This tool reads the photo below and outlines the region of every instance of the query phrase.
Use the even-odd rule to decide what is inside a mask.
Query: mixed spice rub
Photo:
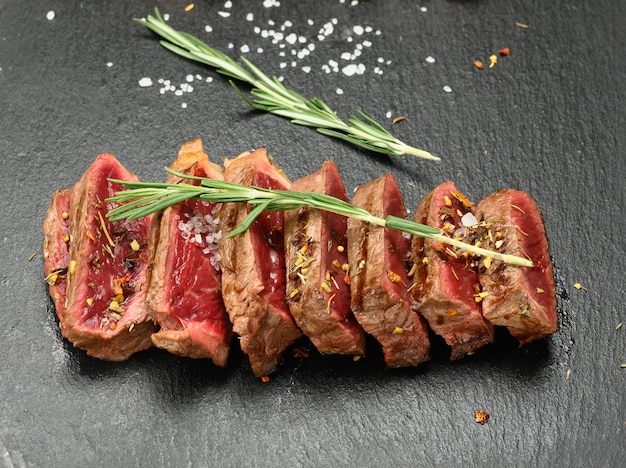
[[[479,280],[473,257],[433,240],[414,237],[412,249],[412,260],[416,267],[412,291],[414,306],[427,321],[433,332],[442,337],[451,348],[451,359],[458,359],[493,341],[494,333],[493,326],[483,318],[480,305],[482,298]],[[472,205],[452,182],[448,181],[441,184],[422,199],[414,216],[415,221],[441,229],[444,234],[459,239],[468,239],[472,228],[476,223]]]
[[[89,355],[103,359],[122,360],[134,353],[152,346],[151,337],[155,327],[145,308],[146,275],[149,253],[149,227],[152,216],[133,221],[109,221],[106,215],[111,206],[105,200],[123,187],[106,179],[139,180],[109,154],[101,154],[71,190],[56,192],[44,224],[44,267],[59,319],[62,335],[79,348],[86,350]]]
[[[421,317],[411,309],[409,292],[408,262],[410,253],[410,237],[404,233],[354,219],[348,219],[348,255],[350,267],[350,274],[352,310],[359,324],[380,343],[383,349],[385,362],[389,367],[415,366],[429,359],[430,346],[427,327]],[[393,176],[387,175],[357,188],[352,200],[353,204],[362,207],[375,216],[382,218],[391,215],[404,219],[407,215],[401,193]]]
[[[365,354],[365,334],[354,318],[350,309],[350,281],[347,251],[347,218],[338,214],[306,207],[285,212],[285,254],[287,269],[287,299],[291,313],[299,327],[321,353],[354,355],[361,356]],[[290,190],[305,192],[319,192],[347,201],[344,185],[336,165],[327,160],[319,171],[294,181]]]

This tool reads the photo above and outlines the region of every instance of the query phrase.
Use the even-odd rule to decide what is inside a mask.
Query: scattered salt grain
[[[392,114],[392,113],[393,112],[389,111],[385,114],[386,116],[386,118],[391,118]]]
[[[224,3],[224,8],[227,9],[233,8],[232,7],[232,1],[228,0]]]
[[[264,49],[260,47],[257,48],[257,53],[259,53],[259,54],[263,53]]]
[[[336,91],[336,92],[338,95],[342,95],[343,94],[343,90],[341,88],[337,88]]]
[[[163,17],[164,21],[169,21],[170,17],[171,16],[167,13],[163,14]]]
[[[218,11],[218,15],[219,15],[224,18],[226,18],[230,16],[231,14],[230,12],[224,11]]]
[[[308,19],[307,22],[307,23],[309,26],[313,26],[314,25],[314,21],[312,19]]]
[[[430,64],[435,63],[435,59],[431,56],[427,56],[429,57],[426,57],[425,61]]]
[[[449,93],[453,92],[452,91],[452,88],[449,86],[447,85],[443,87],[444,92]]]
[[[187,103],[182,103],[181,106],[183,108],[187,108]]]
[[[246,20],[249,21],[253,21],[254,17],[253,13],[248,13],[246,16]]]
[[[351,58],[351,54],[348,52],[344,52],[343,54],[342,52],[341,59],[344,60],[350,60]]]
[[[420,10],[422,12],[427,12],[427,7],[421,7]]]
[[[311,67],[309,66],[303,66],[302,69],[303,72],[308,73],[311,71]]]
[[[213,80],[213,78],[211,77],[207,77],[206,80],[207,83],[211,83]]]
[[[363,27],[359,25],[355,25],[353,28],[353,31],[355,34],[360,36],[361,35],[364,33],[364,29]]]
[[[191,74],[189,74],[186,76],[186,80],[189,84],[189,82],[193,82],[194,78],[195,77]]]
[[[467,212],[469,213],[464,214],[461,219],[461,224],[466,227],[470,227],[475,225],[478,224],[478,221],[474,214],[471,213],[471,212]]]
[[[113,66],[113,62],[107,62],[106,66],[110,68],[111,67]]]
[[[363,74],[365,71],[365,65],[363,64],[351,64],[342,68],[342,73],[343,73],[347,76],[352,76],[356,74],[359,75]]]
[[[298,39],[298,36],[294,33],[290,33],[285,39],[285,41],[291,45],[295,44]]]
[[[250,49],[248,45],[243,45],[240,47],[240,51],[243,53],[247,53],[251,50]]]
[[[138,82],[140,87],[148,87],[152,86],[153,83],[151,78],[147,77],[143,77]]]
[[[52,20],[55,18],[55,13],[52,9],[51,11],[48,11],[46,15],[46,18],[51,21]]]
[[[212,32],[213,30],[213,28],[209,25],[205,25],[205,32]]]
[[[280,2],[276,0],[264,0],[263,2],[263,6],[266,8],[276,7],[280,6]]]

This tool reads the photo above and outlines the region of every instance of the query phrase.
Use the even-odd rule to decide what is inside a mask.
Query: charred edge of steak
[[[134,353],[152,346],[150,336],[155,328],[144,307],[145,276],[149,252],[148,233],[151,216],[137,221],[110,221],[105,217],[111,207],[104,200],[123,188],[118,184],[108,183],[107,178],[126,180],[139,180],[128,171],[111,154],[103,154],[98,157],[73,188],[69,203],[69,227],[71,240],[67,281],[67,295],[66,308],[58,311],[62,334],[77,347],[86,350],[88,355],[109,360],[122,360]]]
[[[44,239],[43,251],[45,279],[49,286],[49,292],[60,318],[66,306],[66,279],[69,267],[69,248],[71,237],[69,227],[69,201],[72,189],[56,190],[53,196],[43,225]]]
[[[349,266],[347,256],[346,217],[328,212],[304,207],[285,213],[285,254],[287,273],[287,299],[291,313],[299,327],[321,353],[340,354],[361,356],[365,355],[365,334],[354,318],[350,308]],[[291,191],[315,191],[347,200],[345,189],[337,168],[333,162],[327,160],[319,171],[297,180],[292,184]]]
[[[552,264],[542,214],[535,202],[527,193],[516,190],[501,190],[482,200],[477,207],[477,213],[482,222],[483,227],[479,235],[485,246],[504,253],[527,257],[533,261],[534,266],[530,268],[517,267],[483,258],[480,265],[480,281],[484,292],[488,294],[483,301],[483,312],[486,318],[496,325],[506,326],[511,334],[522,344],[539,339],[557,331],[559,327],[556,309],[557,303]]]
[[[226,367],[232,336],[231,325],[223,303],[221,292],[221,276],[217,246],[221,233],[218,220],[215,216],[217,204],[193,200],[188,200],[167,209],[153,220],[150,238],[155,247],[148,278],[148,289],[146,302],[151,316],[162,328],[152,336],[153,344],[176,355],[193,358],[211,358],[215,366]],[[184,145],[171,167],[177,171],[194,176],[224,179],[218,166],[210,163],[200,140],[195,140]],[[169,174],[167,183],[200,183],[195,181],[184,180]]]
[[[480,286],[473,258],[466,253],[431,240],[414,237],[412,245],[412,260],[416,266],[412,291],[413,305],[428,322],[433,332],[442,337],[451,348],[451,360],[460,358],[493,341],[494,333],[492,325],[483,318],[480,305]],[[468,213],[473,216],[473,206],[461,192],[448,180],[437,187],[423,198],[416,210],[414,221],[441,229],[447,236],[468,240],[471,230],[461,222]]]
[[[352,306],[353,313],[360,325],[383,346],[385,363],[388,367],[415,366],[429,359],[430,346],[427,329],[423,320],[411,307],[407,290],[408,286],[408,271],[407,264],[410,248],[410,240],[402,233],[348,218],[348,255],[350,267]],[[388,215],[407,217],[400,191],[392,175],[387,175],[358,188],[353,198],[353,203],[366,209],[375,216],[384,218]]]
[[[227,312],[233,325],[233,331],[239,335],[241,348],[248,357],[254,374],[261,377],[273,372],[277,367],[285,350],[302,334],[290,313],[286,303],[284,249],[284,220],[282,212],[267,212],[262,214],[245,233],[230,239],[226,234],[241,223],[250,210],[245,204],[225,203],[217,210],[224,234],[219,244],[222,270],[222,290]],[[269,161],[263,148],[252,153],[244,153],[234,160],[226,161],[225,180],[246,185],[255,185],[267,188],[289,189],[290,183]]]

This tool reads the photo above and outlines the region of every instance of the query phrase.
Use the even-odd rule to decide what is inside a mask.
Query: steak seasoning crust
[[[531,259],[534,265],[531,269],[508,265],[502,262],[483,259],[480,266],[480,282],[486,297],[482,300],[484,317],[496,325],[506,326],[511,334],[522,344],[541,338],[557,331],[559,327],[556,306],[556,292],[548,242],[541,212],[532,198],[525,192],[510,189],[499,191],[483,199],[477,206],[476,211],[482,226],[481,240],[486,248]]]
[[[428,322],[433,332],[442,337],[451,348],[451,360],[458,359],[492,341],[494,337],[493,326],[483,318],[480,306],[480,286],[477,273],[472,259],[438,242],[414,236],[412,248],[412,259],[416,267],[412,292],[414,300],[414,306]],[[473,221],[473,212],[472,205],[457,189],[450,180],[438,186],[423,199],[417,208],[414,218],[416,222],[442,229],[445,234],[455,238],[468,239],[471,229],[463,224],[465,214]]]
[[[176,355],[193,358],[211,358],[216,366],[225,367],[227,363],[232,335],[231,325],[222,300],[218,245],[221,234],[216,204],[195,200],[188,200],[169,207],[153,219],[151,233],[151,245],[155,246],[148,279],[147,306],[152,317],[162,328],[152,336],[153,345],[167,350]],[[184,145],[172,167],[176,171],[195,176],[222,180],[223,176],[219,166],[210,162],[199,138]],[[198,183],[168,174],[168,183]]]
[[[367,333],[371,334],[383,347],[385,363],[389,367],[415,366],[429,359],[430,346],[427,327],[421,317],[411,309],[409,295],[407,289],[409,282],[407,263],[410,253],[410,239],[406,234],[350,218],[348,222],[348,253],[350,272],[352,310],[357,320]],[[406,212],[401,194],[393,176],[389,174],[359,187],[356,191],[352,200],[353,204],[364,208],[373,215],[382,218],[391,215],[406,219]]]
[[[234,237],[227,237],[228,233],[240,224],[251,210],[245,203],[223,203],[218,210],[223,235],[219,244],[222,272],[222,294],[235,333],[239,335],[241,348],[248,357],[254,374],[259,377],[265,376],[276,369],[285,350],[302,335],[290,313],[286,302],[284,248],[284,217],[282,212],[264,212],[255,220],[247,231]],[[225,160],[225,180],[241,184],[273,189],[289,189],[290,181],[271,164],[267,157],[265,149],[259,149],[251,153],[244,153],[232,160]]]
[[[137,177],[127,170],[109,153],[98,157],[71,191],[56,192],[44,224],[44,251],[46,274],[59,319],[62,335],[79,348],[86,350],[88,355],[107,360],[123,360],[138,351],[152,346],[150,336],[155,328],[144,307],[147,262],[149,254],[148,239],[151,216],[135,221],[109,221],[105,215],[113,207],[104,200],[123,188],[121,185],[110,182],[106,178],[137,181]]]
[[[291,313],[299,327],[321,353],[342,354],[360,356],[365,355],[365,334],[354,318],[350,309],[350,282],[347,252],[347,221],[345,216],[308,207],[285,212],[285,254],[287,273],[287,299]],[[319,192],[347,201],[344,185],[336,165],[331,161],[326,161],[320,170],[293,182],[290,190],[304,192]]]

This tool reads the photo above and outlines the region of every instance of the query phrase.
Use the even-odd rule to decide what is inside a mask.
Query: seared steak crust
[[[112,206],[104,200],[123,188],[120,184],[110,183],[107,178],[126,180],[139,180],[127,170],[110,153],[99,156],[71,191],[68,210],[68,227],[70,242],[66,281],[66,296],[65,307],[57,308],[62,335],[78,347],[86,350],[89,355],[108,360],[123,360],[135,352],[152,346],[150,336],[154,330],[154,325],[147,315],[144,305],[147,261],[148,257],[148,234],[151,217],[135,221],[110,221],[105,216]],[[58,246],[58,236],[51,238],[46,237],[49,252],[64,248]],[[56,216],[49,213],[49,219]]]
[[[411,309],[407,288],[409,284],[407,265],[410,249],[410,239],[402,233],[348,218],[348,254],[350,269],[351,295],[351,308],[359,324],[383,346],[386,365],[390,367],[415,366],[429,359],[430,344],[428,338],[428,332],[424,322],[418,314]],[[357,188],[353,198],[353,204],[364,208],[375,216],[383,218],[389,215],[406,218],[403,200],[396,182],[392,175],[387,175]]]
[[[284,221],[282,212],[263,212],[245,233],[231,238],[226,235],[240,224],[249,212],[249,207],[241,203],[224,203],[218,210],[223,235],[219,244],[222,272],[222,291],[225,304],[235,333],[239,335],[241,348],[248,357],[254,374],[259,377],[267,375],[276,369],[286,348],[302,335],[291,316],[286,301],[284,251]],[[251,153],[243,153],[235,159],[225,161],[225,180],[236,183],[274,189],[289,189],[290,181],[269,162],[264,148]]]
[[[148,279],[147,306],[152,317],[162,328],[151,336],[154,345],[181,356],[195,358],[211,358],[216,365],[226,367],[232,335],[231,325],[223,303],[221,291],[221,276],[217,243],[220,237],[219,222],[215,215],[217,208],[214,203],[189,200],[168,208],[152,221],[151,243],[155,248]],[[184,145],[172,166],[174,170],[194,176],[223,179],[221,169],[216,164],[210,163],[200,140],[194,140]],[[167,183],[193,183],[169,174]]]
[[[479,278],[483,291],[489,294],[482,300],[484,317],[496,325],[506,326],[511,334],[522,344],[541,338],[557,331],[559,327],[556,309],[556,293],[551,259],[542,214],[533,199],[525,192],[510,189],[499,191],[485,198],[478,204],[476,209],[478,218],[484,222],[481,239],[486,247],[506,253],[530,258],[534,265],[531,269],[513,266],[498,261],[488,262],[482,261]]]
[[[437,242],[415,236],[412,247],[412,260],[416,266],[412,291],[415,307],[428,322],[433,332],[442,337],[451,348],[451,360],[457,359],[493,341],[493,326],[483,318],[480,306],[480,288],[477,272],[474,267],[472,260]],[[424,197],[417,208],[414,218],[416,222],[443,229],[449,236],[464,236],[465,229],[460,219],[467,213],[472,213],[472,206],[451,181],[441,184]]]
[[[347,222],[346,217],[325,211],[304,207],[285,213],[285,255],[287,270],[287,299],[291,313],[299,327],[321,353],[357,355],[362,356],[365,352],[365,334],[350,312],[350,294],[346,236]],[[336,165],[331,161],[326,161],[320,170],[293,182],[291,190],[303,192],[313,191],[327,194],[347,201],[345,189]]]

